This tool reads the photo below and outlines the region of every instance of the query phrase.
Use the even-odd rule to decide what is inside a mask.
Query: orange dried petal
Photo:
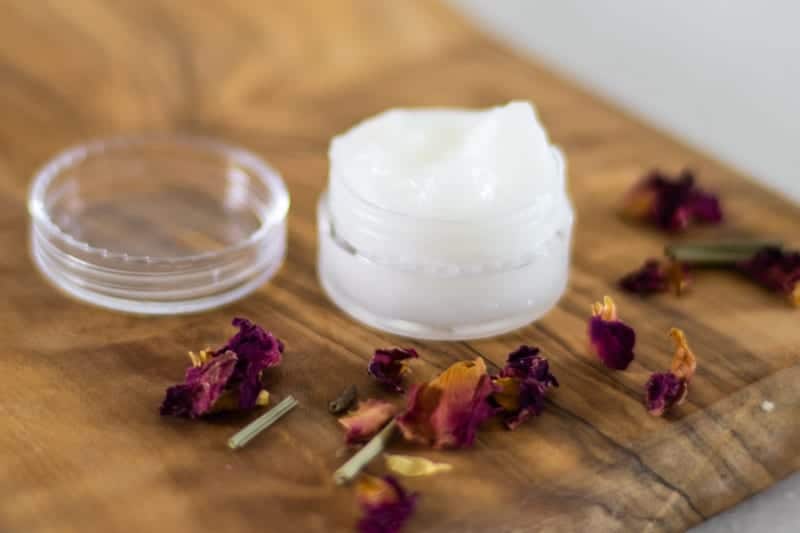
[[[682,330],[676,328],[672,328],[669,333],[676,345],[675,352],[670,370],[676,377],[690,381],[695,372],[697,365],[696,357],[689,347],[685,334]]]

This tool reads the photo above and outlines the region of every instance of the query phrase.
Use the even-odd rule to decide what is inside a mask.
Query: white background
[[[485,29],[540,59],[657,126],[736,167],[769,186],[800,200],[800,93],[800,0],[678,0],[666,1],[618,0],[450,0]],[[800,533],[800,475],[797,475],[695,529],[695,533],[745,532]]]

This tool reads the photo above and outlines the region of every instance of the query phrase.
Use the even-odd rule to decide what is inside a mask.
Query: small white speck
[[[775,409],[775,405],[772,401],[765,400],[761,403],[761,410],[768,413],[771,412]]]

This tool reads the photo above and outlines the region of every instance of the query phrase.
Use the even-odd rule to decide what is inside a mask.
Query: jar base
[[[442,341],[453,341],[477,339],[492,337],[513,331],[530,324],[548,312],[557,302],[561,295],[560,293],[551,304],[547,306],[545,311],[537,310],[533,312],[522,313],[500,319],[477,324],[467,324],[449,327],[434,327],[421,323],[380,316],[364,308],[342,291],[337,288],[335,283],[321,268],[318,272],[319,280],[326,294],[333,302],[338,307],[351,317],[369,327],[382,331],[402,336],[421,340]]]

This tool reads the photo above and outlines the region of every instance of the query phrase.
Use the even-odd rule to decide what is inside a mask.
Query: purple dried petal
[[[665,292],[671,289],[678,295],[682,294],[691,284],[690,270],[686,264],[676,261],[670,261],[666,265],[655,259],[648,259],[640,269],[629,273],[620,279],[618,283],[620,288],[628,292],[643,295]]]
[[[403,392],[402,378],[406,368],[406,360],[419,357],[417,353],[414,349],[405,349],[395,348],[393,349],[380,349],[376,350],[371,359],[368,366],[368,373],[380,383],[389,389],[398,392]]]
[[[192,367],[187,370],[184,383],[169,387],[166,392],[166,396],[161,406],[160,413],[166,415],[193,418],[201,416],[210,412],[222,393],[232,376],[237,362],[237,356],[232,352],[227,352],[219,356],[212,358],[199,367]]]
[[[229,350],[237,354],[238,360],[232,379],[239,386],[239,402],[240,408],[245,409],[255,406],[259,394],[263,388],[261,377],[263,370],[280,364],[284,347],[283,343],[273,335],[246,319],[242,318],[235,318],[232,323],[239,331],[228,342],[225,346],[214,352],[216,356]]]
[[[524,379],[533,379],[548,386],[558,386],[557,380],[549,371],[549,363],[544,357],[540,356],[540,352],[539,348],[522,345],[508,356],[505,366],[500,370],[499,377],[512,377]]]
[[[800,252],[791,252],[773,247],[768,247],[758,252],[749,260],[742,262],[738,265],[739,270],[764,287],[772,291],[784,294],[796,305],[800,305],[800,264]]]
[[[715,224],[723,221],[723,212],[719,200],[717,196],[703,191],[699,189],[695,188],[690,197],[689,202],[689,208],[694,218],[699,221],[704,223]]]
[[[531,416],[539,416],[544,406],[544,400],[547,390],[551,387],[558,387],[558,383],[555,377],[550,373],[548,361],[539,355],[539,348],[523,346],[510,354],[505,365],[493,382],[496,389],[492,396],[493,403],[498,406],[500,413],[507,428],[514,429]]]
[[[668,281],[666,273],[662,268],[659,260],[649,259],[641,268],[626,275],[619,282],[619,286],[626,291],[638,294],[649,294],[653,293],[664,292],[668,290]]]
[[[370,476],[364,476],[359,482],[356,488],[357,497],[364,513],[358,524],[358,532],[363,533],[398,533],[413,513],[418,495],[416,494],[409,494],[394,477],[388,475],[381,478],[377,478]]]
[[[665,373],[656,373],[652,374],[645,386],[646,393],[645,398],[645,402],[648,412],[655,416],[661,416],[666,411],[672,407],[681,403],[686,397],[688,390],[688,386],[686,380],[679,378],[669,371]]]
[[[652,223],[665,231],[676,232],[684,231],[693,221],[711,224],[722,222],[723,215],[719,200],[715,195],[708,193],[697,187],[694,175],[690,170],[683,170],[680,175],[673,179],[656,169],[641,179],[626,195],[624,206],[624,212],[632,217]]]
[[[625,370],[634,359],[634,354],[633,350],[636,338],[635,332],[631,327],[620,321],[606,321],[596,315],[590,319],[589,330],[590,343],[596,354],[607,367],[616,370]]]

